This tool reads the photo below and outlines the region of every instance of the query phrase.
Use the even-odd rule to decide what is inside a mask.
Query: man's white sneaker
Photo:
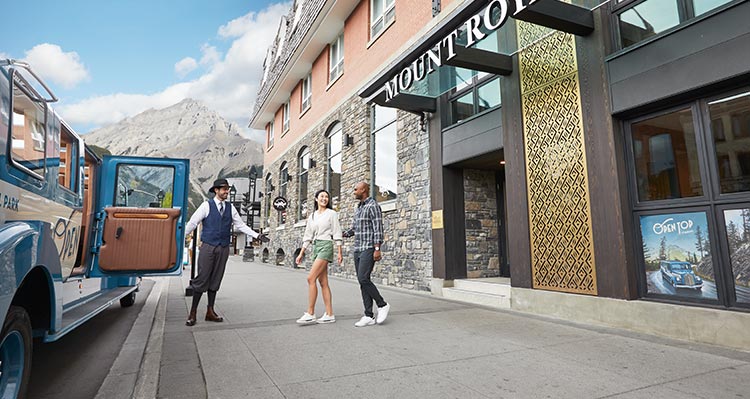
[[[361,327],[370,326],[376,324],[375,320],[372,318],[367,316],[363,316],[359,321],[355,323],[355,327]]]
[[[376,322],[378,323],[376,324],[382,324],[386,319],[388,315],[390,309],[390,305],[386,303],[386,305],[382,307],[378,307],[377,318]]]
[[[306,312],[295,322],[298,324],[311,324],[316,322],[316,316]]]
[[[327,313],[324,313],[324,315],[317,319],[317,323],[322,324],[330,323],[334,323],[336,321],[335,316],[328,315]]]

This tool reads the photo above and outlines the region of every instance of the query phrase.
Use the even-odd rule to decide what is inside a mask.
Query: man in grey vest
[[[186,227],[186,235],[190,234],[202,223],[201,243],[198,260],[198,274],[190,283],[193,289],[192,307],[185,325],[190,326],[195,325],[198,305],[204,292],[208,291],[208,306],[205,321],[222,322],[223,318],[215,313],[214,308],[216,294],[219,289],[224,273],[229,254],[229,247],[231,236],[232,226],[253,238],[258,238],[265,243],[269,241],[266,235],[260,235],[245,224],[237,211],[231,203],[226,201],[230,188],[227,179],[217,179],[208,192],[215,194],[214,198],[202,203],[190,219]]]

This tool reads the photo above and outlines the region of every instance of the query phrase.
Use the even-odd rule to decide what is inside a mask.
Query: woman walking
[[[337,258],[339,265],[342,261],[342,231],[340,226],[337,212],[332,209],[329,193],[325,190],[320,190],[315,193],[314,211],[308,219],[303,239],[303,244],[296,261],[297,265],[301,264],[306,250],[312,242],[313,249],[312,254],[313,265],[307,277],[309,302],[307,311],[297,320],[297,324],[328,323],[336,322],[332,307],[331,293],[328,281],[328,264],[333,261],[334,241],[337,248]],[[316,318],[315,313],[315,306],[318,292],[317,283],[319,283],[326,310],[323,316]]]

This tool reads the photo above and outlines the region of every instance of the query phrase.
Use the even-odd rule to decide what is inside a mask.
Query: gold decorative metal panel
[[[597,295],[589,190],[579,83],[575,50],[575,40],[572,35],[554,31],[528,23],[518,22],[519,46],[519,61],[529,215],[532,277],[533,288]]]

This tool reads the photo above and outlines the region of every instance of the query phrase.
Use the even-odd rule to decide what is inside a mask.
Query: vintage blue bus
[[[84,141],[49,107],[57,99],[26,63],[10,60],[0,61],[0,164],[0,315],[4,321],[0,333],[0,398],[23,398],[29,381],[33,338],[46,342],[55,341],[119,300],[121,306],[132,306],[141,276],[178,276],[182,269],[184,227],[186,220],[189,161],[179,159],[105,156],[101,158],[85,147]]]

